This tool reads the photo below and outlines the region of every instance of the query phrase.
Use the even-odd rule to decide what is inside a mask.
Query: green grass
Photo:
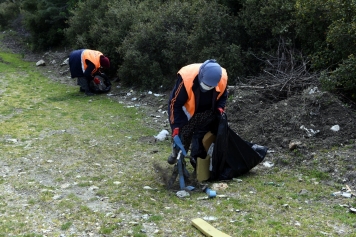
[[[21,56],[0,52],[0,82],[4,85],[0,93],[0,146],[2,171],[0,181],[0,187],[3,191],[0,197],[0,236],[76,236],[89,230],[96,236],[150,236],[156,232],[155,236],[204,236],[191,225],[191,220],[198,217],[215,217],[216,221],[209,221],[213,226],[232,236],[336,236],[338,229],[355,230],[355,216],[339,205],[349,203],[355,206],[355,201],[331,196],[333,192],[338,191],[340,187],[327,185],[322,182],[330,178],[328,174],[317,169],[318,161],[327,162],[326,158],[316,156],[313,167],[298,167],[294,169],[283,168],[293,160],[303,161],[303,154],[298,151],[278,157],[279,165],[268,169],[261,166],[250,173],[241,177],[242,182],[230,181],[228,189],[216,192],[227,197],[203,200],[196,199],[206,195],[202,192],[194,191],[190,197],[183,199],[178,198],[173,190],[167,190],[160,173],[153,168],[155,163],[159,163],[167,174],[172,170],[165,162],[169,151],[169,141],[150,144],[138,141],[140,137],[157,135],[157,131],[146,126],[145,115],[134,108],[128,108],[104,95],[87,97],[78,92],[77,87],[56,83],[43,76],[36,69],[33,63],[23,62]],[[143,186],[151,186],[153,190],[145,190]],[[300,194],[301,190],[307,190],[305,194]],[[347,232],[349,236],[356,236],[351,232]],[[9,141],[16,138],[17,142]]]

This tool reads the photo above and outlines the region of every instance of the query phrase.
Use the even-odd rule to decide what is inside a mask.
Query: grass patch
[[[71,227],[72,223],[71,222],[68,222],[64,223],[63,226],[62,224],[60,229],[63,230],[67,230]]]
[[[228,183],[228,189],[216,192],[227,197],[198,200],[199,197],[205,197],[205,193],[198,191],[192,192],[191,196],[185,199],[177,198],[174,191],[166,189],[163,176],[171,173],[172,168],[165,163],[170,150],[169,141],[160,142],[152,144],[139,141],[141,137],[157,135],[157,131],[150,129],[145,122],[145,115],[135,108],[128,108],[103,95],[88,97],[78,92],[78,88],[53,82],[38,72],[32,63],[24,62],[20,56],[1,52],[0,81],[6,85],[0,93],[0,151],[2,155],[0,187],[3,191],[0,200],[0,233],[7,233],[2,236],[58,236],[62,234],[69,236],[76,235],[87,231],[95,235],[116,236],[151,236],[155,233],[159,236],[203,236],[200,232],[191,226],[191,220],[198,217],[214,217],[213,226],[232,236],[306,236],[339,235],[338,229],[354,230],[354,215],[339,205],[350,201],[330,195],[336,191],[334,186],[325,185],[322,181],[330,178],[329,174],[318,169],[319,161],[328,162],[325,157],[316,157],[312,167],[303,167],[304,153],[297,151],[277,158],[276,166],[269,169],[261,167],[239,178],[242,182],[232,181]],[[293,158],[302,164],[293,170],[283,167],[290,164]],[[158,163],[162,165],[162,171],[158,172],[153,166]],[[152,189],[144,189],[145,185]]]

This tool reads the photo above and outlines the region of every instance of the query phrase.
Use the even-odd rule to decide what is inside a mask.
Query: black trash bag
[[[219,117],[219,121],[214,148],[212,156],[212,170],[210,174],[210,180],[228,180],[246,173],[261,162],[262,162],[264,158],[267,153],[268,148],[266,147],[251,143],[245,141],[232,130],[228,125],[227,118],[226,114]]]
[[[98,73],[94,75],[93,80],[90,81],[89,86],[91,92],[99,94],[100,93],[106,93],[110,91],[111,89],[111,85],[112,85],[108,77],[103,73]]]

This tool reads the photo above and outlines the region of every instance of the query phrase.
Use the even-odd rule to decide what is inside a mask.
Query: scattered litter
[[[202,190],[208,195],[208,198],[215,198],[216,196],[216,191],[213,190],[207,187]]]
[[[331,130],[335,132],[339,131],[340,130],[340,126],[339,125],[335,125],[331,127]]]
[[[99,189],[100,188],[96,186],[92,186],[87,189],[90,191],[94,191]]]
[[[217,220],[217,218],[213,216],[207,216],[202,218],[205,220],[208,221],[213,221]]]
[[[160,94],[154,94],[154,96],[159,97],[163,95]]]
[[[179,198],[183,198],[191,196],[190,195],[187,191],[183,190],[181,190],[177,192],[176,194]]]
[[[149,190],[153,190],[154,189],[149,186],[144,186],[143,189]]]
[[[315,88],[310,89],[309,94],[313,94],[319,92],[319,91],[317,87],[313,87]]]
[[[138,99],[135,97],[130,100],[132,101],[136,101]]]
[[[266,182],[263,184],[268,185],[275,186],[278,187],[282,185],[272,182]]]
[[[187,186],[186,185],[185,190],[190,191],[192,191],[196,188],[192,186]]]
[[[113,184],[118,185],[122,183],[119,181],[114,181]]]
[[[222,198],[227,198],[229,196],[225,195],[217,195],[217,197]]]
[[[303,124],[300,128],[301,129],[306,131],[308,136],[309,137],[310,137],[314,136],[320,132],[320,130],[315,130],[306,128]]]
[[[210,199],[212,198],[208,196],[204,196],[202,197],[198,197],[197,200],[205,200]],[[216,195],[216,197],[221,198],[228,198],[228,196],[226,195]]]
[[[356,213],[356,208],[350,208],[349,210],[351,211],[349,212]]]
[[[233,178],[233,181],[235,181],[239,183],[240,183],[244,180],[241,179]]]
[[[352,194],[348,192],[338,191],[339,192],[335,192],[331,195],[336,196],[341,196],[347,198],[351,198]]]
[[[302,189],[299,193],[299,195],[304,195],[308,194],[308,191],[306,189]]]
[[[169,134],[170,133],[166,130],[162,130],[162,132],[161,130],[157,136],[154,136],[157,140],[162,141],[166,139]]]
[[[148,94],[152,94],[152,91],[148,91]]]
[[[263,163],[264,166],[269,168],[274,166],[274,164],[272,162],[266,161]]]
[[[5,140],[9,143],[16,143],[19,141],[16,139],[7,139]]]
[[[212,189],[215,190],[224,190],[228,188],[228,185],[225,183],[215,183],[212,185]]]
[[[205,197],[198,197],[197,200],[205,200],[210,198],[207,196],[203,196]]]

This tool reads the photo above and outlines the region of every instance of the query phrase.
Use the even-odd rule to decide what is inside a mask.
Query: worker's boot
[[[177,149],[175,145],[172,145],[172,152],[168,158],[167,162],[172,165],[176,163],[177,163],[177,158],[179,150]]]
[[[94,94],[90,91],[89,84],[88,80],[84,77],[79,77],[78,79],[78,83],[80,86],[80,91],[86,92],[84,93],[88,96],[93,96]]]

